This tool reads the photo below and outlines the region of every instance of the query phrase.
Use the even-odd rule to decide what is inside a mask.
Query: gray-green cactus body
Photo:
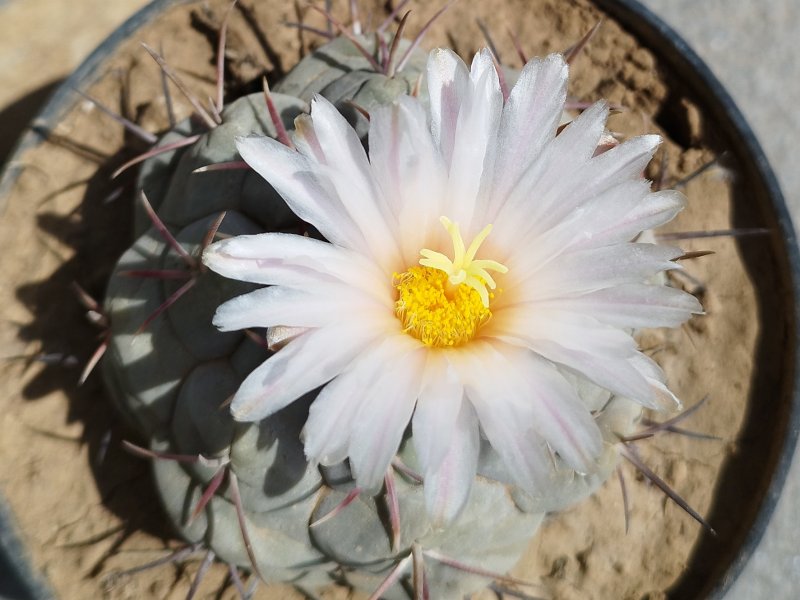
[[[368,123],[355,107],[361,107],[368,110],[375,106],[389,103],[399,95],[411,93],[417,86],[426,66],[427,54],[416,48],[411,52],[401,71],[390,77],[376,72],[350,40],[340,37],[327,44],[305,58],[275,87],[275,91],[310,102],[317,93],[329,100],[348,120],[362,137],[366,134]],[[375,54],[376,36],[361,36],[360,41],[368,52]],[[401,59],[410,47],[410,42],[401,39],[396,51],[397,60]]]
[[[313,393],[257,424],[235,423],[224,406],[246,375],[271,354],[267,348],[242,332],[220,333],[211,323],[216,308],[224,301],[253,289],[252,285],[221,278],[198,265],[202,242],[220,213],[226,212],[218,233],[227,236],[273,231],[305,233],[309,230],[265,181],[248,169],[194,172],[203,166],[240,160],[235,147],[236,136],[276,134],[260,93],[237,100],[224,109],[222,123],[189,147],[155,157],[143,165],[139,184],[173,235],[194,259],[193,266],[162,238],[141,209],[136,213],[136,241],[120,259],[107,289],[106,308],[112,327],[102,372],[113,400],[153,451],[205,457],[195,463],[155,460],[155,480],[166,510],[181,535],[189,541],[203,541],[222,559],[245,568],[252,566],[240,530],[231,480],[235,478],[258,571],[269,580],[294,582],[310,590],[343,573],[352,584],[371,592],[416,543],[424,549],[500,573],[512,568],[547,512],[560,509],[588,495],[608,477],[616,464],[615,435],[629,431],[640,411],[636,405],[581,382],[579,388],[589,407],[596,411],[607,445],[595,473],[578,475],[554,456],[553,484],[534,497],[519,490],[493,450],[485,442],[469,502],[458,519],[444,529],[432,524],[426,512],[422,484],[400,473],[395,476],[400,517],[399,544],[394,549],[383,496],[358,498],[333,518],[319,520],[342,503],[354,486],[347,464],[321,469],[306,463],[300,437]],[[368,109],[413,89],[425,64],[425,54],[415,51],[403,71],[393,79],[374,72],[348,40],[336,39],[302,61],[275,89],[273,100],[288,130],[314,94],[320,93],[344,109],[349,100]],[[426,567],[432,598],[458,598],[485,585],[485,580],[428,559]],[[203,493],[223,468],[227,477],[198,517],[189,520]],[[409,436],[398,455],[413,472],[417,463]],[[196,133],[185,122],[161,141],[167,144]],[[386,597],[407,598],[407,585],[397,585]],[[182,287],[191,287],[167,309],[153,317]],[[171,273],[170,277],[139,276],[152,271]],[[366,128],[366,120],[350,113],[357,126]]]

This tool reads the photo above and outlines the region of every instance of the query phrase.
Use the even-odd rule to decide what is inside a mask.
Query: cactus
[[[280,138],[282,126],[290,131],[314,94],[321,94],[339,108],[363,138],[369,122],[360,113],[416,89],[427,55],[414,48],[402,70],[392,76],[377,72],[349,38],[337,38],[303,59],[274,89],[270,97],[280,121],[271,120],[261,93],[241,98],[224,107],[219,125],[203,133],[189,119],[161,138],[164,149],[199,136],[195,142],[148,159],[142,167],[138,186],[148,199],[136,211],[135,241],[119,260],[108,286],[105,308],[111,324],[108,349],[101,368],[113,401],[149,447],[143,453],[154,457],[155,482],[167,513],[182,538],[208,546],[222,561],[255,571],[267,581],[289,582],[311,591],[337,579],[367,592],[374,590],[417,549],[427,553],[426,574],[431,598],[460,598],[486,585],[486,573],[504,573],[513,566],[547,513],[560,510],[590,495],[617,468],[619,438],[633,431],[642,407],[568,374],[586,406],[595,413],[605,446],[594,471],[580,475],[554,454],[549,486],[535,497],[516,487],[495,450],[482,441],[477,477],[466,507],[455,522],[442,529],[428,517],[410,432],[406,433],[385,491],[374,497],[360,496],[346,462],[333,467],[315,467],[306,461],[300,436],[314,393],[257,423],[236,423],[224,406],[246,376],[281,344],[277,331],[268,339],[259,332],[219,332],[211,323],[218,305],[255,287],[222,277],[204,267],[199,257],[213,235],[224,237],[270,231],[319,235],[294,215],[279,195],[253,171],[241,168],[205,169],[208,165],[237,163],[235,137],[254,134]],[[409,598],[410,576],[405,572],[384,597]],[[374,37],[363,37],[360,42],[369,54],[376,52]],[[480,569],[453,569],[453,562]],[[399,46],[400,53],[411,47],[405,39]]]

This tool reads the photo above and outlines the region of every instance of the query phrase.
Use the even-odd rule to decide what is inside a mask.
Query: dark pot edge
[[[715,111],[718,118],[727,122],[733,135],[741,144],[739,154],[750,156],[750,161],[770,198],[782,238],[782,248],[789,265],[790,287],[794,298],[800,298],[800,255],[791,218],[778,182],[757,139],[730,95],[702,60],[676,32],[652,12],[635,0],[592,0],[597,6],[654,49],[677,72],[688,74],[687,85],[696,96],[704,98]],[[12,150],[0,176],[0,216],[4,210],[8,194],[23,169],[12,162],[24,151],[41,143],[44,137],[36,131],[46,130],[77,102],[69,100],[75,89],[98,71],[109,54],[138,30],[167,8],[189,3],[194,0],[153,0],[128,19],[97,47],[84,61],[53,93],[31,125]],[[749,533],[730,566],[708,597],[720,600],[738,577],[761,540],[774,511],[787,477],[800,431],[800,354],[795,353],[791,366],[794,371],[791,411],[786,433],[772,479]],[[0,494],[0,565],[7,563],[14,567],[19,578],[10,583],[20,586],[14,598],[54,598],[41,576],[35,576],[24,558],[26,554],[14,531],[13,516],[8,513],[4,500]],[[796,318],[789,321],[795,349],[800,341],[800,329]]]
[[[7,598],[17,600],[35,600],[54,597],[43,577],[34,574],[29,564],[27,553],[25,549],[15,533],[15,521],[7,506],[5,498],[0,492],[0,574],[2,578],[0,582],[0,598]]]
[[[150,22],[160,13],[170,7],[191,2],[194,0],[153,0],[131,16],[98,45],[80,65],[55,89],[9,154],[7,160],[0,170],[0,214],[4,211],[8,194],[24,167],[14,164],[14,160],[23,152],[43,142],[44,138],[41,132],[48,131],[79,99],[74,90],[81,84],[92,78],[103,64],[108,56],[112,52],[138,30]],[[74,100],[69,100],[72,95]]]
[[[788,263],[789,287],[792,297],[786,299],[786,304],[793,317],[789,319],[787,334],[796,349],[800,340],[800,329],[796,312],[796,299],[800,298],[800,252],[790,214],[776,177],[755,135],[732,98],[710,69],[679,34],[636,0],[593,0],[598,7],[616,20],[627,30],[657,52],[660,59],[676,72],[687,75],[686,85],[696,97],[701,98],[719,121],[727,122],[727,134],[738,144],[736,153],[741,160],[755,171],[766,194],[772,200],[771,207],[779,228],[777,242]],[[796,352],[787,366],[793,369],[793,389],[786,433],[771,480],[748,534],[727,569],[708,593],[710,600],[721,600],[741,574],[751,555],[755,552],[773,515],[788,475],[800,433],[800,355]]]

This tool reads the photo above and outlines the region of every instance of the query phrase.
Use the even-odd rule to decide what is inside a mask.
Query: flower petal
[[[681,408],[681,401],[665,386],[665,376],[661,368],[651,359],[643,354],[639,353],[633,357],[629,361],[634,368],[637,369],[651,386],[652,390],[652,397],[649,404],[644,405],[650,408],[663,411],[676,410]]]
[[[575,148],[569,142],[571,130],[578,122],[577,118],[573,124],[556,137],[543,156],[524,177],[507,204],[497,227],[515,240],[525,239],[531,236],[537,237],[570,216],[575,209],[591,202],[596,198],[624,181],[641,179],[643,171],[661,140],[658,135],[647,135],[632,138],[604,153],[585,159],[581,148]],[[597,131],[582,124],[578,129],[582,144],[594,138]],[[604,111],[594,107],[583,114],[593,111],[587,118],[587,125],[596,125]],[[516,219],[510,223],[504,219]]]
[[[367,324],[347,322],[309,331],[292,340],[283,348],[258,367],[246,378],[233,398],[231,409],[234,419],[241,421],[258,421],[276,412],[306,393],[335,377],[382,332]]]
[[[469,73],[462,59],[452,51],[448,49],[435,49],[430,53],[427,65],[427,81],[431,121],[431,131],[434,141],[439,148],[445,164],[449,169],[454,148],[456,130],[462,99],[467,92],[469,79]]]
[[[492,319],[485,327],[485,335],[520,340],[516,343],[533,347],[540,341],[548,341],[556,343],[566,348],[601,356],[624,358],[632,356],[637,350],[636,343],[628,332],[618,328],[603,324],[591,317],[583,314],[562,310],[558,301],[553,301],[550,307],[542,306],[538,303],[528,303],[505,308],[494,313]]]
[[[541,186],[536,189],[536,193],[550,199],[548,212],[538,211],[535,227],[540,231],[551,227],[560,222],[576,208],[590,201],[624,181],[641,179],[644,168],[650,161],[661,140],[659,135],[644,135],[629,139],[617,146],[603,153],[593,157],[578,171],[572,173],[570,177],[552,183],[552,187]]]
[[[414,447],[423,471],[437,469],[447,453],[456,424],[456,416],[460,411],[464,392],[462,383],[441,352],[431,350],[428,354],[424,380],[413,418]]]
[[[368,493],[377,493],[383,483],[384,476],[392,459],[397,451],[404,432],[410,420],[420,389],[420,381],[423,371],[425,353],[422,347],[408,336],[401,334],[396,337],[395,344],[405,352],[397,356],[395,360],[375,364],[378,370],[376,379],[362,391],[368,400],[361,404],[348,449],[352,469],[358,485]]]
[[[643,172],[661,141],[661,136],[650,134],[631,138],[609,150],[592,158],[587,169],[586,178],[588,185],[579,186],[579,191],[582,199],[593,197],[621,180],[641,178]]]
[[[529,270],[537,265],[543,265],[555,257],[578,249],[599,247],[616,243],[629,242],[646,227],[625,234],[639,223],[635,216],[626,219],[627,215],[636,210],[639,205],[647,204],[650,183],[641,179],[637,181],[625,181],[607,191],[590,202],[576,208],[559,223],[548,230],[536,235],[536,243],[531,245],[530,252],[520,253],[510,261],[510,267]]]
[[[591,235],[586,235],[571,245],[572,249],[598,246],[629,241],[644,231],[660,227],[673,219],[686,206],[686,198],[682,193],[672,190],[666,190],[647,194],[636,201],[638,194],[621,195],[613,190],[592,201],[590,210],[585,211],[585,224],[592,222]]]
[[[372,399],[364,392],[368,386],[378,375],[385,361],[395,358],[397,350],[393,345],[379,341],[375,341],[337,377],[325,386],[311,405],[308,418],[303,431],[305,453],[309,461],[328,466],[339,463],[346,458],[354,424],[362,404]]]
[[[630,243],[572,252],[556,257],[544,266],[530,265],[528,270],[518,267],[515,272],[509,265],[509,272],[519,279],[525,292],[506,295],[513,298],[518,295],[525,298],[529,301],[559,298],[576,293],[593,291],[627,283],[641,283],[662,271],[682,268],[674,260],[683,254],[682,250],[673,247],[639,243]],[[512,286],[507,284],[507,290]]]
[[[382,194],[390,205],[398,221],[401,248],[404,260],[408,264],[413,264],[419,257],[419,249],[436,245],[435,241],[440,235],[438,219],[442,214],[441,202],[445,194],[446,172],[444,162],[433,141],[424,108],[416,98],[401,96],[397,101],[389,105],[375,107],[371,112],[369,139],[371,167]]]
[[[692,314],[702,314],[703,310],[698,300],[692,295],[680,290],[661,285],[625,284],[574,297],[545,302],[536,305],[548,308],[557,308],[567,311],[576,311],[590,316],[604,323],[623,328],[675,327],[689,319]]]
[[[523,351],[517,360],[525,363],[526,368],[518,373],[526,381],[534,416],[534,428],[548,443],[573,469],[584,474],[590,472],[603,447],[601,433],[590,412],[583,404],[575,389],[558,371],[553,364],[542,359],[532,352]],[[505,353],[509,355],[520,352],[506,348]]]
[[[605,357],[564,347],[551,341],[536,341],[530,348],[547,359],[568,368],[610,391],[639,403],[646,407],[658,409],[663,408],[665,401],[663,390],[657,385],[658,381],[644,376],[632,361],[639,357],[640,353],[628,358]],[[510,338],[506,341],[512,344],[519,343],[518,339]]]
[[[658,135],[643,135],[629,139],[617,146],[592,158],[564,179],[556,179],[549,173],[545,181],[539,183],[534,192],[537,200],[541,199],[543,205],[548,207],[546,211],[538,210],[530,231],[544,231],[560,222],[576,208],[583,205],[624,181],[641,179],[643,170],[649,162],[661,141]],[[555,146],[562,136],[558,136],[553,144]],[[559,163],[566,162],[559,158]]]
[[[317,172],[313,162],[303,155],[268,137],[251,137],[236,138],[236,146],[242,158],[280,194],[294,213],[303,220],[314,225],[326,239],[332,243],[343,247],[361,251],[367,250],[366,241],[356,224],[347,212],[329,183],[322,180]]]
[[[487,224],[472,223],[487,161],[491,162],[495,152],[497,131],[503,107],[503,98],[494,62],[489,51],[485,49],[476,55],[471,66],[468,91],[463,97],[457,120],[452,155],[450,162],[446,214],[453,222],[461,224],[465,235],[471,238]]]
[[[390,207],[380,194],[372,174],[366,153],[356,132],[336,108],[323,96],[316,96],[311,102],[311,117],[316,138],[325,158],[324,163],[318,163],[315,167],[316,173],[330,181],[342,205],[365,239],[371,254],[379,263],[392,265],[397,262],[398,254],[395,223]]]
[[[304,431],[305,451],[309,460],[328,465],[338,463],[348,455],[359,487],[374,494],[382,484],[384,475],[396,451],[411,416],[419,390],[424,358],[421,345],[406,334],[396,334],[366,348],[341,375],[324,387],[312,405]]]
[[[208,247],[203,254],[203,261],[206,266],[222,276],[255,283],[296,287],[313,287],[322,283],[342,283],[387,301],[392,305],[391,286],[386,284],[386,277],[375,265],[361,255],[325,242],[301,236],[281,233],[266,233],[256,235],[240,236],[216,242]]]
[[[309,328],[323,326],[347,318],[355,320],[364,319],[369,313],[378,314],[387,312],[373,297],[339,284],[320,283],[311,291],[302,290],[280,286],[264,288],[233,298],[219,306],[214,316],[213,324],[223,331],[232,331],[254,327],[265,327],[284,326]]]
[[[590,472],[602,449],[602,435],[589,410],[583,403],[574,387],[558,371],[554,365],[532,352],[513,345],[494,342],[483,346],[480,351],[480,364],[486,368],[502,369],[502,385],[497,387],[489,400],[480,400],[475,405],[482,426],[495,450],[503,457],[511,472],[525,472],[525,461],[514,456],[515,448],[499,448],[487,429],[486,419],[493,419],[507,410],[512,411],[502,419],[508,423],[492,425],[506,428],[506,435],[499,443],[503,445],[516,438],[517,452],[527,452],[523,438],[529,438],[536,445],[535,437],[545,441],[573,468],[582,473]],[[547,485],[547,477],[538,481],[534,470],[531,481],[522,486],[531,491],[540,485]],[[539,451],[540,460],[546,455],[544,468],[550,473],[550,457]],[[483,376],[497,378],[497,372],[486,372]],[[517,432],[508,429],[513,418]],[[479,407],[482,402],[488,403],[483,413]],[[473,395],[470,390],[470,399],[479,398],[480,393]]]
[[[532,493],[546,485],[549,478],[551,459],[543,439],[532,432],[533,424],[532,412],[527,399],[527,390],[520,386],[516,372],[525,366],[515,361],[510,362],[489,343],[476,340],[456,351],[448,354],[448,359],[459,373],[464,384],[467,397],[477,413],[481,427],[491,445],[501,457],[517,485]]]
[[[528,238],[528,232],[542,233],[553,225],[548,221],[547,227],[540,227],[539,222],[547,215],[561,209],[559,205],[569,200],[569,190],[562,189],[583,176],[582,172],[591,158],[603,132],[608,113],[608,106],[603,102],[598,102],[582,113],[550,143],[530,166],[510,192],[504,204],[497,207],[497,213],[494,219],[495,232],[513,243],[521,243]]]
[[[485,181],[491,181],[491,187],[481,196],[490,203],[483,210],[485,223],[492,223],[510,193],[514,189],[549,142],[553,140],[563,111],[568,77],[568,67],[561,54],[552,54],[543,59],[533,59],[525,65],[503,108],[496,145],[496,156],[491,166],[493,170],[490,176],[484,175]]]
[[[473,407],[469,402],[462,401],[453,421],[453,426],[446,452],[436,466],[429,465],[423,468],[426,505],[434,527],[441,527],[454,521],[466,504],[475,478],[480,447],[479,423]],[[418,445],[416,427],[414,433],[415,446]]]

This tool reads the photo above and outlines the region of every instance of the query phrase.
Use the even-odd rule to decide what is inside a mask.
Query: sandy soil
[[[58,82],[72,71],[115,27],[136,10],[146,4],[148,0],[116,0],[110,3],[103,0],[80,0],[69,2],[58,0],[37,0],[33,2],[0,2],[0,163],[3,161],[24,128]]]
[[[181,544],[171,534],[151,485],[148,464],[121,451],[119,442],[130,437],[107,404],[98,377],[77,388],[80,365],[93,353],[99,331],[90,326],[69,288],[74,280],[99,299],[109,270],[128,240],[132,175],[110,182],[109,173],[137,151],[137,142],[86,102],[80,102],[54,131],[51,140],[22,157],[26,167],[13,190],[0,223],[0,268],[7,282],[0,290],[2,362],[0,366],[4,409],[0,415],[0,486],[15,513],[33,561],[62,598],[184,598],[199,560],[122,576],[115,574],[158,558]],[[690,407],[708,394],[709,400],[683,426],[718,438],[711,440],[668,434],[638,444],[644,461],[703,515],[713,503],[717,476],[740,447],[736,442],[749,398],[759,327],[756,295],[738,245],[727,237],[683,241],[686,251],[711,250],[716,254],[690,261],[676,283],[699,293],[707,312],[678,330],[647,332],[640,342],[667,370],[672,388]],[[548,519],[514,574],[538,582],[550,597],[567,599],[662,598],[685,571],[701,528],[628,464],[622,464],[632,515],[626,536],[619,482],[611,479],[591,500]],[[676,182],[713,158],[703,115],[669,83],[650,52],[609,20],[573,66],[570,94],[588,101],[604,97],[627,108],[611,120],[609,128],[626,136],[655,131],[665,135],[664,162],[659,154],[648,175],[656,181]],[[159,47],[201,98],[213,92],[213,30],[220,21],[225,3],[214,1],[173,10],[142,31],[113,57],[89,91],[97,98],[156,132],[167,124],[157,68],[139,47],[140,40]],[[484,43],[475,18],[482,19],[493,34],[501,60],[518,67],[518,58],[505,29],[511,28],[531,56],[564,49],[579,39],[602,16],[586,2],[491,0],[454,7],[429,33],[425,46],[450,45],[467,57]],[[263,72],[275,80],[317,42],[314,36],[277,25],[287,19],[322,26],[318,17],[272,0],[257,3],[254,14],[267,36],[261,40],[238,11],[233,14],[229,38],[230,94],[249,91]],[[689,207],[669,228],[673,231],[722,230],[733,224],[730,182],[725,172],[712,168],[686,185]],[[198,598],[231,598],[236,596],[223,567],[217,565],[203,583]],[[293,598],[288,587],[261,585],[258,598]],[[416,6],[409,26],[413,34],[437,7]],[[173,89],[180,117],[190,110]],[[385,12],[376,4],[369,6],[376,22]],[[331,590],[329,597],[348,598],[346,590]]]

